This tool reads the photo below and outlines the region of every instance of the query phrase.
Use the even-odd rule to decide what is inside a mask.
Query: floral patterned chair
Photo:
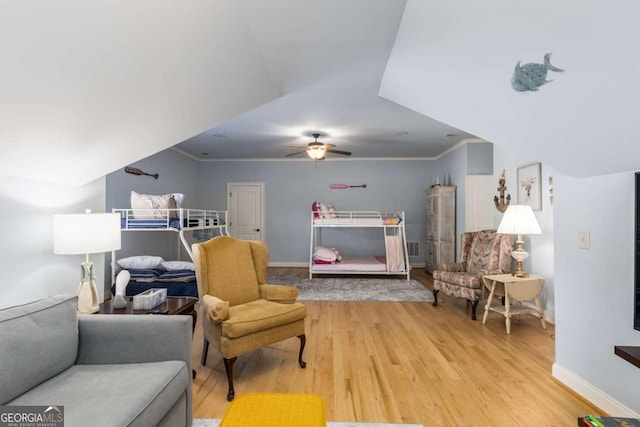
[[[433,284],[434,306],[438,306],[438,294],[441,290],[447,295],[466,299],[471,306],[472,312],[472,320],[476,320],[476,309],[480,300],[484,298],[484,287],[482,283],[482,276],[494,274],[509,273],[511,265],[511,254],[513,247],[514,239],[513,235],[498,234],[496,230],[483,230],[463,233],[461,237],[461,249],[459,263],[442,263],[433,272],[434,283]]]

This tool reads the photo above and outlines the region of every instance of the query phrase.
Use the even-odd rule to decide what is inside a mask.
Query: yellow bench
[[[326,427],[326,408],[324,398],[311,394],[263,393],[250,393],[236,397],[227,409],[219,427],[265,426],[284,427]]]

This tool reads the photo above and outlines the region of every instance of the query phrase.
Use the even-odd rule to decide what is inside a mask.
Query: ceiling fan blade
[[[330,153],[332,153],[337,154],[350,156],[353,153],[346,151],[330,149],[325,150]]]
[[[299,154],[306,153],[306,150],[302,150],[304,151],[293,152],[295,153],[286,154],[285,157],[287,157],[294,156]]]

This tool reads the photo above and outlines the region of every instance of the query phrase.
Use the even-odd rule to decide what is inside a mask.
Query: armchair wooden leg
[[[206,365],[206,361],[208,352],[209,344],[208,340],[205,338],[204,340],[202,352],[201,361],[201,365]]]
[[[472,320],[476,320],[476,309],[479,303],[479,300],[478,300],[473,301],[469,300],[467,301],[471,304],[472,316],[471,315]]]
[[[306,363],[302,358],[303,353],[306,343],[306,336],[307,335],[303,334],[301,335],[297,335],[300,340],[300,345],[299,356],[298,361],[301,368],[306,368]]]
[[[433,306],[437,306],[438,304],[438,298],[437,296],[439,292],[439,289],[433,289],[432,293],[433,293],[434,298],[434,302],[432,304]]]
[[[228,380],[228,387],[229,387],[227,395],[227,400],[232,401],[235,396],[235,392],[233,382],[233,365],[237,359],[237,357],[230,358],[232,359],[223,358],[226,372]]]

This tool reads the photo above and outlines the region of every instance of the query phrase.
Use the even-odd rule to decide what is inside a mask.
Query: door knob
[[[261,230],[259,229],[254,229],[255,232],[259,232]]]

